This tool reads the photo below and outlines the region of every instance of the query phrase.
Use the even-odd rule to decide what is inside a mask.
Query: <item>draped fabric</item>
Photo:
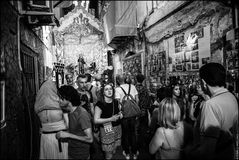
[[[56,133],[52,133],[50,134],[41,134],[40,151],[40,159],[68,159],[68,142],[61,142],[62,152],[59,151],[59,144],[57,139],[56,138]]]
[[[136,36],[137,32],[136,12],[136,6],[137,2],[135,1],[111,1],[107,12],[103,18],[104,23],[104,27],[106,39],[107,44],[111,43],[111,42],[115,37],[124,36]]]
[[[59,103],[59,98],[57,92],[56,84],[50,79],[43,83],[40,89],[37,94],[36,99],[35,105],[34,106],[36,114],[45,109],[61,109]]]

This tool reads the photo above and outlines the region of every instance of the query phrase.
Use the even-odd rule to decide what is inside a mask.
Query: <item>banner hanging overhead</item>
[[[103,19],[104,21],[104,27],[106,39],[107,44],[112,44],[117,43],[115,40],[120,37],[136,36],[137,35],[137,31],[136,12],[136,1],[111,1],[108,10]]]

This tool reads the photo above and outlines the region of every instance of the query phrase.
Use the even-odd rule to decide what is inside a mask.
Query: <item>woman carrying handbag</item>
[[[123,118],[122,114],[119,109],[118,102],[118,101],[114,99],[114,87],[109,83],[105,83],[101,89],[101,93],[102,97],[101,100],[96,103],[95,109],[94,120],[95,124],[99,124],[100,126],[100,138],[102,149],[105,153],[105,158],[108,159],[112,159],[113,155],[115,152],[117,147],[121,145],[121,136],[122,134],[120,122],[119,120]]]

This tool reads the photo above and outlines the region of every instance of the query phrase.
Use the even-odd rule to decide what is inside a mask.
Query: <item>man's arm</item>
[[[87,95],[89,99],[90,109],[92,117],[94,116],[94,108],[93,97],[91,92],[87,91]]]
[[[69,138],[77,140],[84,142],[91,143],[93,142],[92,129],[90,128],[88,128],[84,130],[85,136],[79,136],[68,132],[62,131],[58,132],[56,135],[56,137],[57,139],[62,138]]]
[[[120,111],[122,107],[121,102],[122,104],[120,97],[121,97],[120,94],[119,89],[122,89],[118,87],[115,89],[115,98],[119,103],[119,107]]]
[[[90,103],[90,110],[93,117],[94,115],[94,104],[92,103]]]
[[[65,123],[67,127],[68,129],[69,127],[69,120],[68,113],[63,113],[63,118]]]

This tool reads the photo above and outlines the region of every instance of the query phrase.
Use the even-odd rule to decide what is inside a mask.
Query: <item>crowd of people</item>
[[[39,116],[41,123],[41,136],[40,159],[112,159],[116,153],[117,147],[121,146],[123,150],[122,155],[127,159],[138,159],[142,148],[147,150],[153,159],[234,159],[238,150],[238,99],[225,87],[226,81],[226,70],[221,64],[215,63],[208,63],[200,68],[199,73],[200,79],[187,86],[177,81],[170,82],[167,86],[163,86],[157,90],[156,98],[152,100],[149,91],[145,85],[145,75],[139,74],[134,78],[130,75],[117,75],[115,84],[109,78],[93,77],[89,74],[79,74],[74,82],[74,75],[66,74],[67,84],[57,88],[56,83],[50,78],[42,84],[36,98],[35,107],[35,111]],[[128,96],[140,109],[140,114],[128,117],[127,113],[125,113],[125,96]]]

